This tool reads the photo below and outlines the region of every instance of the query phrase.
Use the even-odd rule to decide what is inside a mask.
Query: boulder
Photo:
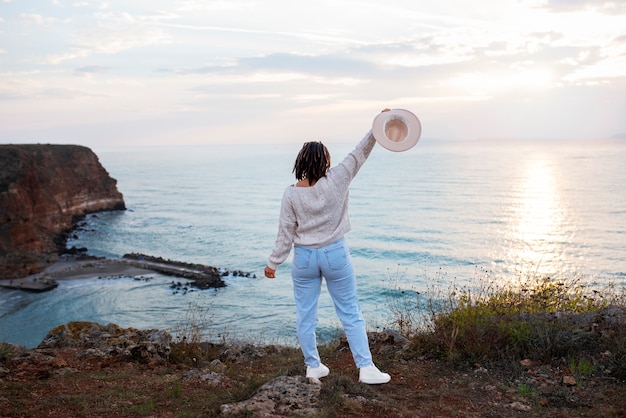
[[[154,329],[150,330],[140,330],[133,328],[123,328],[115,324],[104,325],[93,322],[71,322],[52,329],[39,345],[37,349],[53,349],[80,348],[84,350],[84,355],[103,357],[110,356],[147,363],[162,363],[168,359],[170,352],[171,335],[166,331]]]
[[[261,386],[250,399],[231,404],[225,404],[221,406],[221,412],[223,416],[242,416],[267,417],[304,416],[314,416],[319,412],[317,408],[322,385],[318,379],[308,379],[303,376],[281,376]]]

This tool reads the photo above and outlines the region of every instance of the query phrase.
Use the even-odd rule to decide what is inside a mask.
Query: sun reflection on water
[[[507,262],[510,270],[546,274],[565,273],[567,269],[567,257],[564,252],[568,241],[568,230],[565,205],[563,201],[561,187],[557,171],[548,156],[534,156],[529,159],[523,169],[519,184],[513,191],[512,214],[510,221],[509,244]]]

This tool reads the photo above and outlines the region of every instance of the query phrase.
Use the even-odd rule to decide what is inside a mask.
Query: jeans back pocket
[[[310,249],[302,247],[295,247],[293,261],[294,266],[299,269],[306,269],[309,267],[312,251]]]
[[[345,268],[348,263],[349,259],[348,249],[343,245],[329,248],[324,251],[328,265],[332,270],[341,270]]]

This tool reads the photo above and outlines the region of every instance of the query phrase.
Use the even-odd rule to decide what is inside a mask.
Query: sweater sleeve
[[[293,241],[297,226],[297,222],[291,198],[291,185],[285,191],[282,199],[279,220],[279,225],[278,232],[274,248],[268,260],[267,266],[275,270],[278,266],[284,262],[288,257],[292,247]]]
[[[335,173],[329,174],[333,177],[337,176],[339,181],[342,181],[347,186],[356,175],[369,156],[376,142],[371,129],[365,135],[353,150],[353,151],[348,154],[339,165],[334,168]]]

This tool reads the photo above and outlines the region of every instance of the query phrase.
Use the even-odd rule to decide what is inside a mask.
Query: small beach
[[[199,288],[224,287],[224,283],[218,278],[222,273],[214,267],[180,262],[136,254],[131,254],[119,259],[114,259],[85,256],[77,258],[73,257],[63,257],[58,261],[47,266],[42,272],[17,279],[9,279],[0,281],[0,286],[8,288],[37,291],[44,291],[54,289],[58,284],[55,280],[63,280],[89,278],[136,277],[156,273],[192,280],[193,285]]]
[[[35,291],[45,291],[54,288],[56,280],[64,280],[94,277],[105,277],[120,276],[133,277],[153,273],[153,270],[137,267],[130,261],[122,259],[98,259],[94,258],[85,260],[67,259],[63,259],[47,266],[42,272],[20,278],[0,280],[0,286],[7,288],[28,290]]]

